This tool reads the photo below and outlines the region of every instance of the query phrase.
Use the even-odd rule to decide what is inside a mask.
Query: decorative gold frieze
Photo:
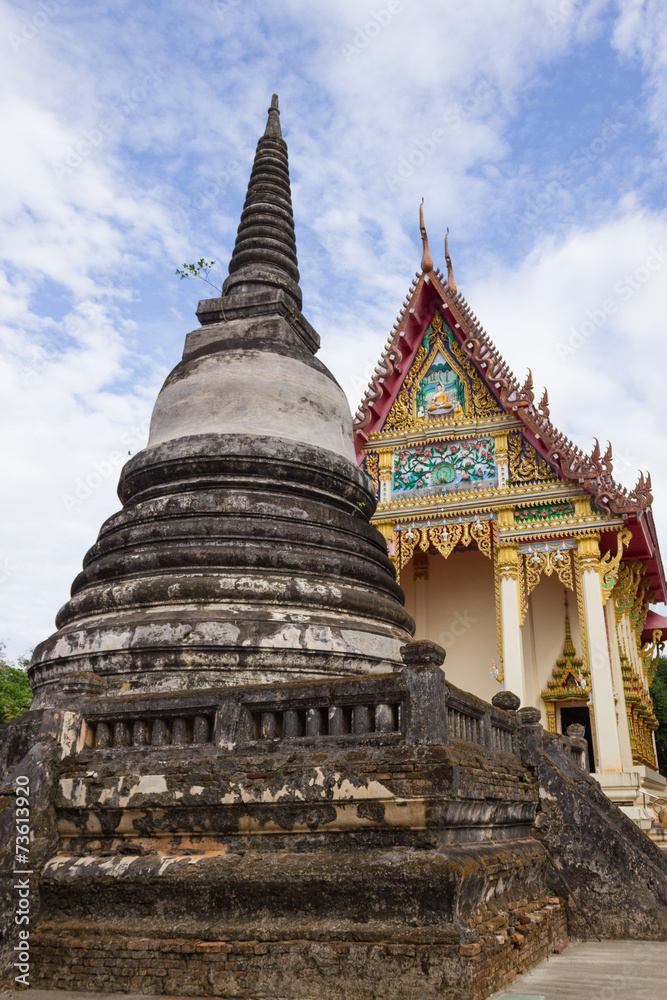
[[[477,543],[479,550],[488,558],[492,558],[491,521],[477,519],[471,523],[465,522],[442,526],[439,530],[434,529],[434,547],[446,558],[459,544],[468,547],[473,542]]]
[[[525,440],[520,430],[509,433],[509,456],[510,474],[513,484],[518,484],[531,481],[559,481],[560,478],[547,462],[542,459],[530,443]]]
[[[394,531],[398,572],[404,567],[418,549],[425,553],[432,547],[446,559],[457,546],[469,547],[473,542],[487,558],[492,558],[491,521],[476,519],[472,522],[467,522],[436,525],[415,525]]]
[[[563,586],[571,591],[575,591],[574,570],[571,549],[562,549],[550,550],[546,549],[542,551],[527,552],[522,555],[524,561],[525,571],[524,575],[525,583],[525,592],[526,602],[541,579],[542,574],[550,576],[555,572]]]

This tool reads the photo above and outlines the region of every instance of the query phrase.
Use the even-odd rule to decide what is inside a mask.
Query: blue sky
[[[278,91],[289,152],[305,314],[322,335],[322,355],[356,407],[420,260],[418,205],[423,195],[432,250],[440,267],[447,225],[458,286],[518,375],[531,366],[537,386],[548,385],[553,420],[588,451],[595,435],[614,444],[617,478],[632,487],[640,467],[652,470],[658,533],[667,539],[667,477],[662,444],[667,407],[663,358],[667,309],[667,222],[664,180],[667,132],[667,8],[657,0],[515,0],[330,2],[227,0],[154,4],[42,0],[0,4],[3,155],[0,190],[0,406],[4,468],[0,530],[0,635],[15,656],[46,636],[101,522],[117,508],[115,488],[122,461],[144,445],[152,404],[163,377],[177,362],[205,286],[176,278],[174,268],[202,256],[218,261],[225,276],[257,139],[263,129],[271,93]]]

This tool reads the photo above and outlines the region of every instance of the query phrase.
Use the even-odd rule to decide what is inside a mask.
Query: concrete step
[[[663,851],[667,853],[667,828],[656,825],[654,825],[651,829],[647,831],[648,835]]]

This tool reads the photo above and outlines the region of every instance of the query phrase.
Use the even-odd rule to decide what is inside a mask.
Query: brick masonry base
[[[540,961],[567,939],[566,918],[558,900],[547,898],[538,902],[521,901],[506,912],[478,914],[472,921],[477,938],[466,944],[429,941],[425,927],[415,938],[415,943],[351,940],[233,940],[217,941],[188,938],[137,938],[84,935],[65,938],[63,934],[35,933],[31,988],[109,991],[229,998],[275,996],[285,1000],[343,1000],[353,996],[357,1000],[431,1000],[482,1000]]]

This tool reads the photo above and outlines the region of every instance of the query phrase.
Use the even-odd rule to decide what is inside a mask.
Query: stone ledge
[[[490,916],[490,922],[506,928],[502,933],[490,934],[485,939],[464,943],[444,943],[440,940],[416,942],[397,941],[305,940],[278,941],[234,940],[215,941],[111,936],[90,937],[36,932],[33,988],[66,988],[74,994],[85,990],[136,991],[152,995],[170,995],[246,997],[256,992],[292,1000],[308,995],[313,1000],[342,1000],[353,995],[356,1000],[396,1000],[417,995],[424,1000],[442,998],[444,989],[455,990],[459,1000],[482,1000],[553,951],[567,939],[564,912],[547,898]],[[512,926],[524,915],[529,918],[523,934],[514,931]],[[90,954],[101,956],[87,965]],[[529,917],[540,916],[539,924]]]

